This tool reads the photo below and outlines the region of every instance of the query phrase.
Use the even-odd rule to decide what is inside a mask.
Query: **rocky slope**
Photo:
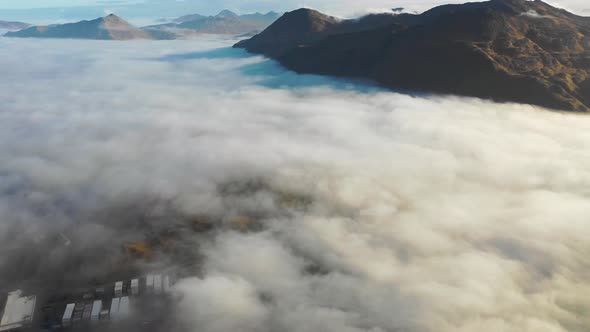
[[[254,53],[264,54],[277,60],[287,67],[298,72],[370,78],[387,87],[406,90],[480,97],[501,101],[528,103],[556,109],[590,112],[590,18],[578,16],[540,1],[512,0],[493,0],[484,2],[439,6],[422,14],[374,15],[357,20],[340,20],[312,10],[302,9],[286,14],[259,35],[234,45]]]
[[[80,22],[49,26],[36,26],[14,32],[8,32],[5,36],[10,37],[33,38],[62,38],[85,39],[110,40],[152,39],[153,37],[148,33],[140,29],[133,26],[116,15],[112,14],[105,17],[93,20]]]

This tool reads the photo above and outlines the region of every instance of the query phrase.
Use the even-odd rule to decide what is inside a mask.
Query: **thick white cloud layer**
[[[85,224],[76,218],[87,210],[108,209],[120,202],[156,196],[166,199],[181,213],[218,215],[223,220],[244,214],[258,214],[259,232],[218,231],[200,245],[204,274],[177,283],[179,320],[196,331],[211,332],[238,331],[406,331],[557,332],[590,330],[590,117],[549,112],[526,105],[502,105],[480,100],[451,97],[413,97],[346,82],[286,72],[268,60],[225,48],[232,41],[214,40],[163,42],[104,42],[1,39],[3,77],[0,83],[0,216],[0,231],[21,223],[28,233],[63,222]],[[223,200],[216,188],[220,182],[262,180],[264,189]],[[277,193],[296,198],[286,205]],[[99,241],[93,228],[87,238]]]

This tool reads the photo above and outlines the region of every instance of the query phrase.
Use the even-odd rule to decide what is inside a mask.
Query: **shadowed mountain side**
[[[572,14],[539,1],[511,0],[494,0],[486,2],[439,6],[422,14],[374,15],[357,20],[339,20],[312,10],[302,9],[286,14],[262,33],[248,40],[239,42],[234,46],[272,57],[288,68],[300,73],[307,73],[368,78],[390,88],[439,93],[446,93],[538,105],[550,108],[585,112],[590,110],[590,19]]]
[[[151,35],[140,29],[133,26],[116,15],[112,14],[105,17],[93,20],[80,22],[49,26],[36,26],[26,29],[14,32],[10,32],[5,35],[7,37],[33,38],[61,38],[84,39],[111,40],[153,39]]]
[[[325,15],[315,10],[303,8],[287,13],[261,33],[249,39],[238,42],[234,47],[244,48],[251,52],[263,54],[272,57],[278,57],[286,52],[303,45],[308,45],[321,40],[329,36],[372,30],[390,26],[399,23],[415,24],[420,20],[417,16],[409,14],[392,15],[388,14],[373,14],[352,20],[344,20],[331,16]]]
[[[250,83],[269,88],[278,89],[289,88],[287,89],[298,88],[328,87],[338,90],[352,91],[364,93],[373,93],[384,90],[371,81],[360,79],[352,79],[348,78],[344,79],[315,75],[301,75],[286,69],[274,60],[266,59],[261,57],[257,59],[244,50],[226,47],[204,51],[185,53],[171,54],[156,58],[146,59],[152,61],[158,61],[174,63],[204,59],[213,60],[234,59],[240,61],[238,69],[240,73],[251,79]],[[241,83],[237,83],[236,89],[240,87]]]

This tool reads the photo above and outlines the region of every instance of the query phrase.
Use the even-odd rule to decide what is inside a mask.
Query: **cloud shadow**
[[[203,51],[184,53],[173,54],[167,55],[157,58],[149,59],[151,60],[167,62],[172,62],[193,60],[202,59],[242,59],[247,58],[253,56],[242,49],[236,49],[229,47],[222,47]]]
[[[385,90],[372,81],[360,79],[348,78],[340,78],[327,76],[308,74],[299,74],[284,67],[276,61],[271,59],[266,58],[259,62],[245,64],[238,69],[241,74],[247,77],[254,78],[253,83],[259,86],[275,89],[288,89],[322,87],[328,87],[337,90],[352,91],[364,93],[373,93]],[[203,59],[246,59],[260,56],[251,54],[242,49],[237,49],[229,47],[224,47],[202,51],[186,53],[172,54],[156,58],[149,59],[154,61],[171,62],[171,63]]]

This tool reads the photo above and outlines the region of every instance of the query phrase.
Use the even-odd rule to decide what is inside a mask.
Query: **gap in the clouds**
[[[374,93],[388,91],[380,87],[375,83],[369,80],[352,78],[338,78],[319,75],[305,74],[301,74],[288,70],[277,62],[270,59],[251,54],[241,49],[237,49],[229,47],[222,47],[211,49],[193,52],[168,54],[160,57],[148,59],[150,60],[174,63],[187,61],[204,60],[234,60],[259,58],[264,59],[258,62],[241,65],[238,69],[240,74],[251,78],[255,78],[254,83],[259,86],[274,89],[310,88],[315,87],[328,87],[336,90],[349,91],[353,91],[361,93]],[[414,94],[409,92],[406,94]]]
[[[229,47],[219,47],[221,48],[208,49],[208,50],[192,52],[184,53],[178,53],[165,55],[161,57],[156,58],[155,60],[171,62],[198,59],[242,59],[252,57],[252,55],[242,49],[236,49]]]

